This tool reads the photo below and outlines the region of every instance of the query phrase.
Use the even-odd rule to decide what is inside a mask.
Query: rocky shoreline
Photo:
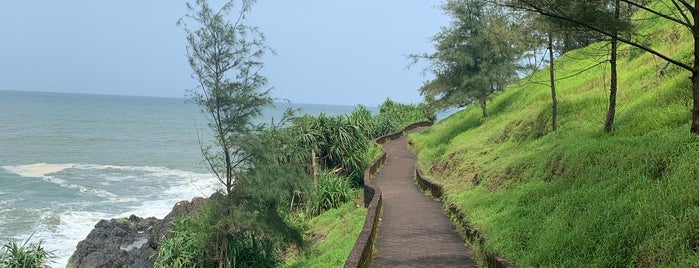
[[[163,240],[170,236],[170,225],[175,218],[182,216],[189,216],[197,212],[208,199],[198,197],[188,201],[182,201],[175,204],[172,210],[163,219],[151,218],[143,218],[133,215],[127,218],[123,218],[99,221],[85,239],[79,242],[74,253],[70,258],[67,267],[72,268],[126,267],[143,268],[153,268],[158,248]]]

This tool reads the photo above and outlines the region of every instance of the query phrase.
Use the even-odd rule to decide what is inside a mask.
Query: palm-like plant
[[[0,250],[0,267],[15,268],[26,268],[49,267],[50,260],[56,256],[52,251],[49,251],[42,247],[42,242],[34,243],[30,243],[32,235],[23,242],[21,244],[13,240],[6,243]]]

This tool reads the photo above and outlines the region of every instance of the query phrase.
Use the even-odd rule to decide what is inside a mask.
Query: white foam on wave
[[[42,177],[43,180],[48,182],[53,183],[65,188],[75,189],[82,193],[88,193],[104,198],[115,198],[117,195],[114,194],[105,190],[100,189],[90,188],[80,185],[67,183],[65,180],[51,176],[46,176]]]
[[[51,228],[50,226],[41,226],[39,231],[35,234],[35,238],[44,242],[45,249],[53,250],[56,255],[55,262],[55,267],[65,267],[70,257],[75,250],[78,242],[86,237],[93,228],[96,223],[102,219],[113,217],[108,214],[98,212],[82,211],[75,211],[69,210],[60,212],[60,224]]]
[[[67,188],[76,189],[83,193],[89,193],[105,198],[114,197],[115,195],[109,192],[102,190],[89,188],[79,185],[69,183],[64,180],[50,175],[70,169],[75,168],[77,164],[58,164],[36,163],[35,164],[11,166],[3,166],[2,168],[9,172],[16,174],[23,177],[34,178],[40,178],[47,182],[52,183]]]
[[[7,166],[3,166],[2,168],[12,173],[19,175],[23,177],[29,177],[40,178],[44,177],[49,174],[60,172],[67,169],[71,168],[75,166],[74,164],[55,164],[39,163],[27,165]]]
[[[183,200],[190,200],[195,197],[207,197],[217,190],[221,188],[220,184],[212,175],[179,170],[165,169],[156,171],[150,175],[157,177],[177,178],[169,187],[161,192],[160,198],[153,200],[145,200],[139,205],[134,207],[129,211],[118,216],[121,217],[127,217],[132,214],[144,217],[153,217],[162,218],[168,214],[176,203]]]

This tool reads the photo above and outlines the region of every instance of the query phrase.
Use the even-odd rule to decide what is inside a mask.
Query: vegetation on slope
[[[556,61],[559,92],[559,130],[551,133],[549,90],[546,86],[548,70],[541,70],[511,86],[489,104],[490,118],[483,120],[477,107],[471,107],[446,119],[424,132],[412,136],[422,169],[445,186],[448,201],[468,213],[468,220],[485,238],[487,250],[508,258],[518,266],[601,267],[636,266],[699,266],[699,234],[699,138],[686,132],[690,125],[692,103],[690,73],[643,52],[622,45],[619,63],[619,89],[616,126],[612,133],[603,133],[608,90],[608,66],[603,64],[590,68],[606,58],[609,49],[604,42],[564,54]],[[648,19],[639,32],[651,38],[652,45],[665,53],[691,61],[691,36],[683,35],[683,30],[656,19]]]
[[[158,253],[155,267],[275,267],[282,264],[279,252],[289,246],[303,246],[303,219],[308,216],[315,216],[353,199],[352,188],[361,184],[361,175],[369,161],[370,139],[394,128],[412,115],[424,115],[427,110],[411,105],[402,106],[387,100],[381,108],[382,116],[373,117],[367,109],[360,107],[350,115],[330,116],[326,115],[295,117],[293,110],[288,110],[277,124],[260,124],[256,123],[264,107],[272,104],[273,100],[265,78],[259,71],[265,66],[261,59],[271,49],[264,44],[264,37],[257,28],[244,24],[255,0],[230,0],[217,9],[211,7],[207,0],[197,0],[187,3],[187,14],[177,23],[183,27],[187,37],[187,59],[199,85],[188,92],[189,100],[199,105],[208,122],[209,131],[198,135],[205,164],[225,189],[212,195],[197,215],[178,221],[173,228],[175,234],[164,242]]]
[[[286,267],[342,267],[347,259],[362,228],[367,213],[367,209],[352,202],[347,202],[337,208],[329,210],[313,218],[309,219],[307,224],[309,240],[317,242],[298,255],[287,259]]]
[[[422,121],[430,117],[422,105],[405,105],[388,100],[379,107],[379,114],[373,115],[366,108],[359,106],[352,114],[331,116],[325,115],[296,117],[288,120],[286,125],[278,125],[257,132],[252,144],[248,146],[263,161],[255,163],[251,171],[255,176],[257,185],[247,184],[247,193],[254,189],[258,194],[249,194],[250,200],[248,206],[257,200],[274,197],[280,199],[271,214],[260,208],[254,217],[243,215],[227,222],[237,230],[226,235],[224,243],[227,247],[228,256],[224,261],[233,267],[277,267],[285,263],[299,267],[345,262],[363,225],[366,209],[355,207],[363,172],[369,162],[376,157],[377,149],[371,145],[370,138],[397,130],[413,121]],[[220,234],[217,224],[226,209],[230,208],[225,202],[226,192],[213,195],[197,215],[177,221],[173,227],[173,235],[164,241],[158,252],[156,267],[216,267],[220,265],[221,259],[211,257],[219,255],[218,241],[212,237]],[[293,188],[284,186],[294,181],[304,181],[312,186],[304,188]],[[288,234],[297,232],[302,243],[292,244]],[[279,236],[267,230],[276,228],[289,232]],[[303,171],[298,173],[286,172],[288,165]],[[235,215],[242,214],[239,210],[232,209]],[[263,205],[271,203],[256,201]]]

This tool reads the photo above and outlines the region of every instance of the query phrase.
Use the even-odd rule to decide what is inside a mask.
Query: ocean
[[[176,202],[199,196],[210,196],[220,185],[202,164],[197,132],[207,131],[206,120],[197,106],[182,99],[144,97],[6,91],[0,91],[0,240],[2,244],[11,239],[21,241],[32,235],[32,241],[42,240],[46,249],[55,251],[54,267],[64,267],[79,241],[85,238],[99,220],[137,215],[143,217],[164,217]],[[261,119],[269,122],[274,118],[278,119],[287,107],[300,108],[304,114],[340,114],[352,112],[353,106],[278,104],[276,108],[266,110]]]

